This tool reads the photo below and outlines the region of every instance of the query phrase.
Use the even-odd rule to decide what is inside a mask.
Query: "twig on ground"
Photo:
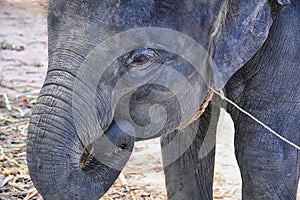
[[[23,169],[23,166],[18,163],[17,162],[12,160],[8,157],[6,156],[2,147],[0,145],[0,152],[3,157],[10,162],[19,167]]]
[[[12,107],[8,98],[7,94],[3,94],[4,100],[5,98],[5,103],[7,110],[11,111],[12,109]]]

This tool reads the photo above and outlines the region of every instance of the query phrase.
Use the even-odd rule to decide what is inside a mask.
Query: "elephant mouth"
[[[134,130],[132,126],[126,121],[122,121],[117,123],[114,120],[107,130],[98,138],[90,144],[84,147],[83,148],[79,163],[80,168],[84,171],[88,172],[92,170],[100,165],[104,166],[121,171],[127,162],[133,150],[135,140],[134,135]]]
[[[83,152],[80,159],[80,167],[83,171],[87,171],[87,168],[86,168],[92,160],[93,159],[94,159],[93,155],[94,147],[92,143],[91,145],[90,145],[86,147],[84,147]]]

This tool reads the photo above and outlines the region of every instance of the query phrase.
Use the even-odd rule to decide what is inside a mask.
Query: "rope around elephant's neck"
[[[176,130],[181,131],[188,126],[198,119],[204,112],[207,107],[213,96],[213,91],[209,90],[205,100],[204,101],[200,106],[200,107],[192,117],[193,118],[191,118],[186,122],[180,126],[176,128]]]
[[[192,118],[180,126],[176,128],[176,130],[181,131],[198,119],[204,112],[212,98],[214,93],[219,96],[224,100],[226,101],[235,107],[240,111],[245,114],[259,124],[265,128],[277,137],[284,141],[285,142],[299,150],[300,150],[300,147],[287,139],[283,137],[268,126],[246,111],[239,106],[235,103],[229,99],[225,97],[223,93],[218,92],[210,86],[210,90],[209,90],[205,100],[204,101],[200,106],[200,107],[192,117]]]
[[[256,122],[261,125],[273,134],[285,142],[299,150],[300,150],[300,147],[287,139],[283,137],[268,126],[262,122],[246,111],[239,106],[235,103],[229,99],[225,97],[222,93],[218,92],[211,87],[210,86],[210,90],[217,95],[221,97],[221,98],[229,103],[235,107],[243,113],[245,114]]]

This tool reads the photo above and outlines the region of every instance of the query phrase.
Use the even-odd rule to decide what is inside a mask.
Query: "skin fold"
[[[224,91],[226,96],[286,138],[299,145],[300,59],[300,3],[296,1],[271,0],[267,1],[241,1],[221,0],[211,1],[185,0],[181,1],[155,0],[106,0],[102,1],[84,0],[51,0],[48,6],[49,65],[46,79],[32,114],[28,132],[27,149],[27,159],[30,175],[36,188],[45,199],[99,199],[111,186],[129,159],[135,142],[161,136],[162,154],[166,179],[168,198],[173,200],[192,199],[212,199],[215,147],[215,137],[220,108],[225,108],[230,113],[235,125],[235,151],[243,182],[242,193],[243,199],[296,199],[299,176],[299,155],[297,150],[274,136],[261,126],[222,100],[214,97],[200,118],[181,131],[175,129],[189,120],[206,97],[210,86]]]

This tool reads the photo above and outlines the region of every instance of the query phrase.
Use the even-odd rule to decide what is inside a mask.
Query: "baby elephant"
[[[274,135],[267,129],[233,106],[215,96],[210,102],[212,91],[223,91],[226,97],[286,139],[296,145],[300,143],[300,1],[295,0],[117,0],[50,0],[48,6],[49,65],[46,79],[32,114],[28,133],[27,150],[27,158],[30,175],[36,188],[45,199],[88,200],[99,199],[112,185],[129,159],[135,142],[160,136],[168,197],[171,200],[198,200],[212,199],[215,149],[215,136],[220,107],[225,108],[235,123],[235,152],[242,178],[242,197],[246,200],[289,200],[296,199],[299,176],[299,153],[297,148]]]

